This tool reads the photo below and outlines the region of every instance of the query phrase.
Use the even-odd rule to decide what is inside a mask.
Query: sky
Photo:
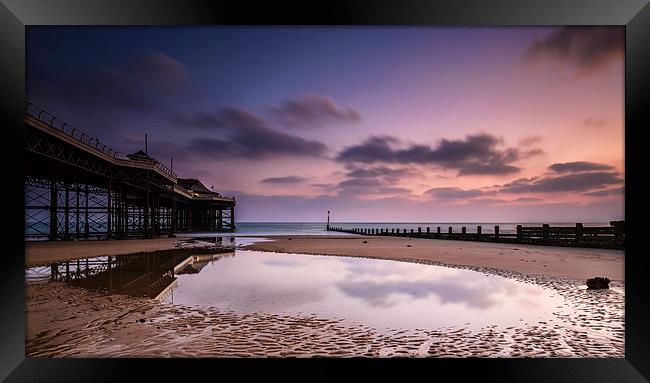
[[[220,194],[236,196],[238,221],[323,221],[329,209],[335,222],[605,222],[624,218],[624,33],[623,27],[214,27],[31,27],[27,28],[27,94],[30,101],[124,154],[144,149],[144,135],[148,135],[148,153],[169,166],[173,157],[173,168],[180,178],[197,178]]]

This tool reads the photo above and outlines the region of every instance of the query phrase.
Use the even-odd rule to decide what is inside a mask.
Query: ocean
[[[387,222],[331,222],[329,226],[348,228],[400,229],[400,231],[421,228],[424,232],[428,226],[434,233],[439,225],[442,232],[447,232],[450,226],[453,232],[461,232],[462,227],[466,227],[468,233],[476,232],[476,227],[480,225],[484,234],[494,233],[494,227],[498,224],[501,234],[516,233],[516,225],[531,226],[541,226],[545,223],[534,222],[508,223],[496,223],[492,222],[482,223],[470,223],[420,222],[405,223]],[[227,233],[227,235],[242,236],[288,235],[353,235],[339,232],[327,231],[325,222],[236,222],[236,231]],[[26,239],[33,240],[41,240],[46,239],[47,227],[44,223],[40,225],[32,225],[31,230],[26,230]],[[184,236],[192,235],[197,237],[206,236],[212,236],[216,233],[202,232],[196,233],[178,233]],[[584,227],[592,226],[609,226],[609,222],[597,222],[593,223],[583,223]],[[575,223],[561,222],[557,223],[549,222],[550,226],[575,226]],[[98,223],[98,229],[105,230],[105,223]]]
[[[397,229],[410,231],[411,228],[417,231],[419,226],[424,232],[428,226],[434,233],[439,225],[442,232],[447,232],[449,227],[452,227],[453,232],[460,232],[462,227],[466,227],[468,232],[476,232],[476,227],[480,225],[483,233],[494,233],[494,228],[497,224],[501,233],[516,233],[516,225],[529,226],[541,226],[545,223],[532,223],[528,222],[520,223],[452,223],[426,222],[401,223],[389,222],[330,222],[330,226],[345,228],[368,228]],[[297,222],[293,223],[281,222],[237,222],[236,229],[233,234],[237,236],[289,235],[346,235],[346,233],[327,231],[325,222]],[[597,222],[593,223],[583,223],[584,227],[605,226],[610,226],[609,222]],[[550,226],[575,226],[575,223],[566,223],[568,222],[554,223],[550,222]],[[195,233],[199,236],[204,235],[212,235],[212,233]]]

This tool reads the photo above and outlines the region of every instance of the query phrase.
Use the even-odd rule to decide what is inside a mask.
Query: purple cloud
[[[483,196],[496,194],[493,192],[488,192],[477,189],[471,189],[465,190],[460,188],[454,187],[441,187],[437,188],[433,188],[426,191],[425,193],[430,195],[436,199],[454,200],[461,199],[469,199]]]
[[[292,184],[299,183],[303,182],[307,180],[307,178],[299,176],[286,176],[282,177],[272,177],[261,180],[261,182],[265,183],[280,184]]]
[[[615,169],[609,165],[589,162],[577,161],[579,162],[556,163],[549,166],[549,170],[558,173],[585,172],[586,171],[609,171]]]
[[[603,118],[598,118],[588,117],[583,121],[583,125],[586,126],[590,127],[599,128],[605,126],[607,122],[607,120]]]
[[[189,77],[183,65],[179,62],[168,55],[162,52],[154,50],[149,50],[130,63],[129,72],[134,77],[144,80],[149,85],[167,92],[172,92],[177,90]]]
[[[246,110],[237,108],[225,108],[215,113],[208,113],[200,112],[189,115],[177,114],[170,116],[170,121],[178,125],[202,128],[219,134],[219,138],[206,137],[193,139],[188,147],[196,154],[220,159],[227,158],[247,158],[251,159],[266,158],[277,156],[302,156],[321,157],[326,153],[327,147],[321,142],[304,139],[298,136],[273,130],[265,120]]]
[[[623,53],[625,40],[624,39],[624,27],[613,27],[602,26],[598,27],[563,27],[556,30],[545,38],[541,39],[535,39],[529,46],[525,56],[529,60],[549,59],[573,64],[583,71],[590,71],[608,62],[611,58]]]
[[[287,100],[278,107],[271,108],[279,123],[288,128],[305,128],[322,127],[329,124],[340,123],[355,123],[361,120],[359,113],[355,109],[349,108],[339,108],[332,99],[328,97],[320,95],[309,95],[293,100]]]
[[[590,172],[588,173],[578,173],[540,178],[520,179],[503,185],[498,191],[508,193],[549,192],[581,192],[612,185],[622,184],[623,180],[619,174],[611,172]]]
[[[425,145],[414,144],[402,149],[393,146],[400,141],[396,138],[388,136],[372,136],[360,144],[346,148],[336,157],[338,161],[346,163],[393,163],[434,164],[446,168],[458,170],[459,175],[504,175],[518,172],[521,169],[511,164],[520,159],[541,153],[539,149],[523,151],[517,148],[498,149],[497,147],[502,141],[496,137],[485,133],[470,135],[461,140],[453,140],[441,139],[436,148]]]
[[[617,187],[619,188],[615,188],[600,190],[592,192],[581,193],[587,196],[596,197],[613,196],[618,195],[622,195],[624,192],[624,187]]]

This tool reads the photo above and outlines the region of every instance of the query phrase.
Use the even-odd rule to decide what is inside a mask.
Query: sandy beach
[[[119,255],[130,254],[140,252],[149,252],[193,245],[195,242],[187,238],[154,238],[151,239],[115,240],[93,241],[33,241],[25,243],[25,251],[26,267],[43,266],[55,262],[66,261],[85,258],[113,255]],[[200,246],[209,246],[209,243],[195,243]]]
[[[244,315],[210,306],[185,306],[177,304],[164,304],[155,300],[81,289],[58,282],[28,282],[26,288],[26,353],[33,357],[212,357],[289,356],[293,357],[340,356],[389,357],[393,356],[486,357],[624,357],[624,302],[623,253],[610,250],[580,249],[418,239],[370,237],[269,236],[273,241],[247,245],[248,249],[283,252],[380,258],[411,262],[449,265],[455,268],[465,268],[538,285],[565,298],[570,305],[556,308],[553,319],[504,328],[488,326],[477,331],[468,328],[466,322],[447,328],[405,330],[399,328],[383,331],[337,318],[323,318],[313,315],[297,316],[257,313]],[[30,245],[31,264],[74,257],[112,253],[151,250],[178,246],[178,239],[91,242],[85,243],[47,243]],[[605,275],[612,279],[612,290],[590,292],[580,288],[586,276]]]
[[[383,259],[421,261],[425,262],[476,267],[484,267],[533,275],[539,275],[585,279],[597,276],[606,276],[611,280],[624,281],[624,252],[620,250],[577,248],[479,242],[372,236],[277,236],[268,238],[274,241],[261,242],[246,246],[249,250],[326,255],[356,256]]]

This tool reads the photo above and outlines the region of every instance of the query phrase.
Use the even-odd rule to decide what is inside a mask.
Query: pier
[[[328,221],[327,230],[354,234],[376,236],[392,236],[437,239],[451,240],[492,242],[571,247],[582,247],[620,249],[624,249],[625,237],[625,221],[611,221],[610,226],[598,227],[585,227],[582,223],[578,223],[574,226],[552,226],[545,224],[541,226],[527,227],[518,224],[514,233],[504,233],[500,231],[500,227],[496,224],[492,233],[484,233],[481,226],[476,226],[475,232],[468,232],[466,227],[462,227],[460,232],[454,232],[450,226],[444,230],[441,226],[433,227],[422,227],[407,229],[391,228],[387,227],[381,228],[351,228],[331,226]]]
[[[142,151],[130,154],[118,152],[102,143],[99,138],[90,136],[32,103],[27,103],[25,112],[25,237],[54,240],[150,238],[184,232],[211,231],[231,231],[235,229],[235,198],[207,189],[198,179],[177,177],[173,170]]]

